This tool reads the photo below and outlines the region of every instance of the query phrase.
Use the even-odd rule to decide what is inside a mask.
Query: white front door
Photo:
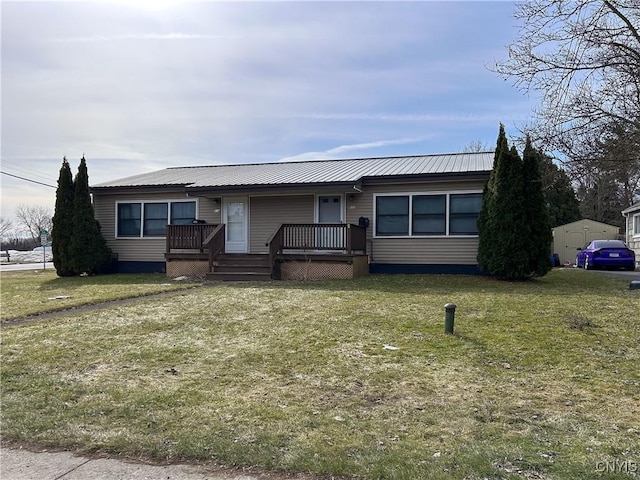
[[[228,253],[248,253],[248,199],[245,197],[239,197],[237,198],[224,198],[224,206],[223,210],[224,216],[224,222],[226,225],[225,251]]]

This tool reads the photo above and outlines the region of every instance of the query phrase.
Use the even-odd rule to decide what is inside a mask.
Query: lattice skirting
[[[175,278],[180,276],[195,277],[205,277],[209,270],[208,261],[188,260],[174,260],[166,262],[166,275],[170,278]]]
[[[301,261],[303,260],[285,260],[281,265],[281,276],[283,280],[298,280],[302,281],[309,280],[342,279],[349,279],[368,274],[368,263],[366,257],[354,257],[352,262],[329,262],[313,260]]]
[[[369,268],[367,256],[355,256],[348,262],[314,260],[284,260],[281,265],[281,279],[286,280],[296,280],[300,281],[311,280],[338,279],[348,279],[369,274]],[[209,271],[208,261],[181,259],[166,260],[166,275],[170,278],[175,278],[181,276],[204,278]]]

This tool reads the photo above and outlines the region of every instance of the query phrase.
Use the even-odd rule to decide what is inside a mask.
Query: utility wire
[[[43,174],[43,169],[30,167],[25,165],[26,161],[15,161],[2,158],[2,167],[12,171],[11,173],[18,175],[22,175],[29,178],[34,180],[47,182],[51,180],[51,174]]]
[[[33,183],[53,188],[58,188],[54,186],[27,178],[12,174],[2,171],[0,171],[0,173],[16,178],[27,181]]]

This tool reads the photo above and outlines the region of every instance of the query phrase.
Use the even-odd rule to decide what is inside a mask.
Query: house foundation
[[[314,280],[343,279],[352,279],[369,273],[368,257],[365,255],[347,256],[331,255],[326,256],[320,255],[315,255],[307,257],[300,255],[294,255],[290,256],[284,255],[277,260],[280,264],[280,279],[285,280],[305,281]]]
[[[174,253],[165,255],[166,265],[166,276],[170,278],[174,278],[182,276],[193,277],[199,277],[204,278],[209,271],[209,262],[208,255],[200,253],[188,253]]]

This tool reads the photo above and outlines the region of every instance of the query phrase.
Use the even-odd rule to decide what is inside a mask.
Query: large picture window
[[[144,236],[164,236],[166,228],[168,224],[168,203],[146,203],[144,206]]]
[[[380,195],[375,197],[376,236],[447,236],[478,235],[477,219],[482,206],[482,193],[455,193],[430,194]]]
[[[141,221],[141,203],[119,203],[117,207],[117,236],[122,237],[140,237]]]
[[[446,235],[446,195],[414,195],[412,198],[412,235]]]
[[[376,210],[377,214],[376,221],[376,235],[409,235],[409,198],[406,196],[379,196],[376,200]]]
[[[482,193],[474,193],[472,194],[455,194],[450,195],[450,210],[449,235],[478,235],[478,230],[477,221],[479,213],[482,207]]]
[[[171,224],[176,225],[191,224],[196,217],[195,202],[191,201],[187,202],[171,202]]]
[[[196,217],[196,201],[177,201],[175,202],[119,202],[116,209],[117,215],[116,222],[117,226],[116,237],[164,237],[167,224],[191,224]]]

